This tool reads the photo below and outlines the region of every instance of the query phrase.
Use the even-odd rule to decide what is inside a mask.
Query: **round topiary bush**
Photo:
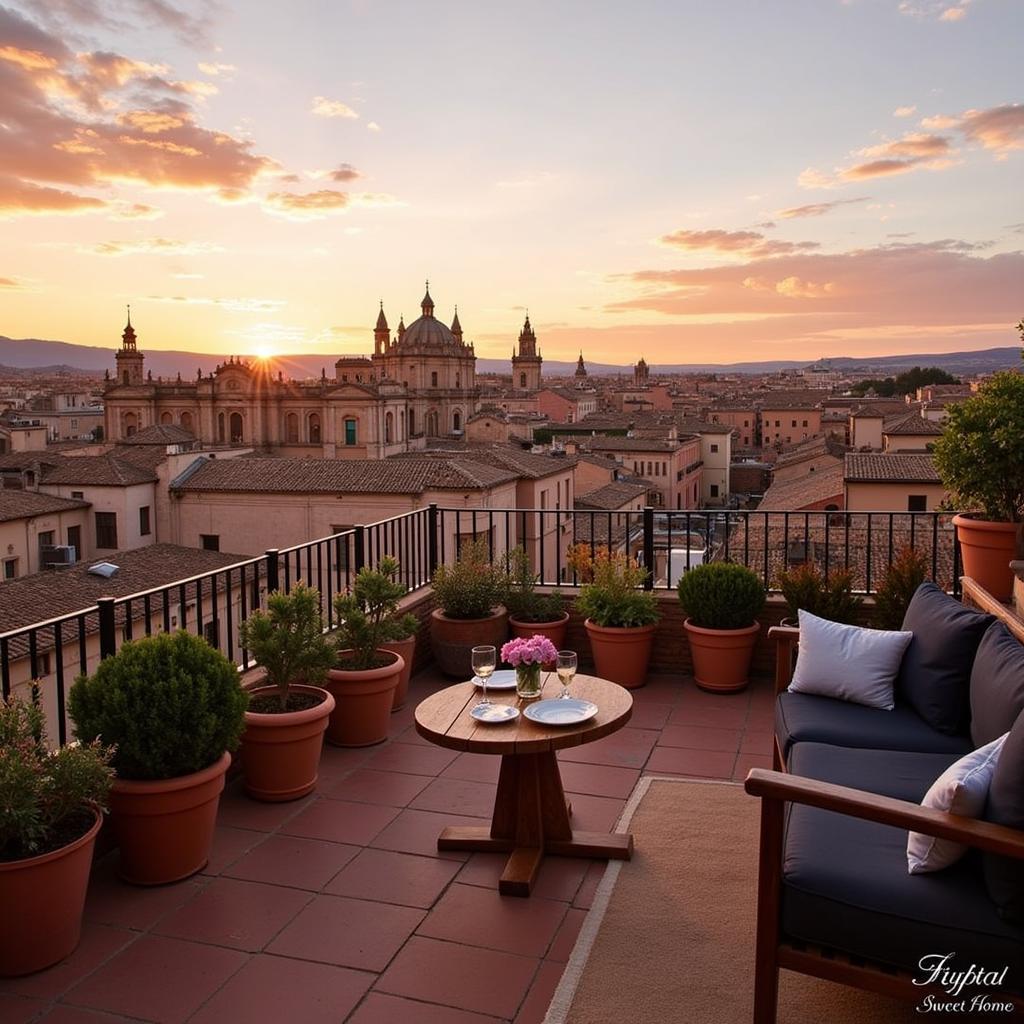
[[[766,597],[765,589],[758,575],[745,566],[726,562],[711,562],[694,567],[684,574],[678,583],[678,597],[692,625],[706,629],[742,629],[752,626],[764,605]]]
[[[160,634],[125,643],[117,654],[102,661],[92,676],[79,676],[68,695],[68,709],[79,739],[86,743],[98,739],[117,748],[112,762],[120,778],[138,780],[168,779],[201,771],[238,746],[244,726],[244,714],[249,699],[241,687],[237,667],[204,640],[184,631]]]

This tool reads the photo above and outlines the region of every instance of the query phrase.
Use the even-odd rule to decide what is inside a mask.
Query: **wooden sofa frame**
[[[785,773],[781,750],[776,739],[774,759],[775,770],[751,769],[745,782],[746,792],[761,799],[757,924],[753,1024],[776,1024],[779,969],[786,969],[912,1002],[921,1000],[930,990],[915,983],[908,973],[835,950],[816,948],[787,939],[781,932],[782,865],[786,803],[797,803],[950,840],[993,853],[1024,860],[1024,831],[926,808],[921,805]],[[775,689],[779,693],[789,684],[799,631],[792,627],[773,627],[768,633],[777,640]],[[999,617],[1023,644],[1024,624],[971,580],[963,578],[963,601]],[[1024,995],[999,992],[998,998],[1014,1004],[1018,1012],[1024,1010]]]

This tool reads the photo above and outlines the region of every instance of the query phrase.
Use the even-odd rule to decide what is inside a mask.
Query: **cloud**
[[[330,118],[359,119],[359,114],[349,106],[340,100],[334,100],[321,96],[316,96],[312,102],[311,112],[318,116]]]
[[[324,189],[308,193],[298,193],[282,191],[270,193],[264,203],[264,208],[273,213],[297,220],[321,219],[325,217],[344,212],[351,203],[350,193],[329,189]]]
[[[93,212],[107,208],[110,204],[104,199],[82,195],[51,187],[43,186],[0,175],[0,217],[6,217],[30,214],[42,215],[49,214],[75,214]]]
[[[904,105],[896,108],[893,112],[894,117],[902,118],[911,116],[915,113],[917,109],[916,105]]]
[[[236,66],[228,63],[210,62],[200,62],[197,66],[200,71],[207,75],[215,77],[232,73],[238,70]]]
[[[328,172],[327,175],[332,181],[339,183],[345,183],[353,181],[363,177],[362,173],[349,163],[342,163],[332,171]]]
[[[64,34],[75,28],[95,29],[99,28],[121,33],[132,29],[162,27],[170,30],[184,42],[192,46],[207,45],[215,14],[220,4],[204,3],[196,5],[201,13],[194,14],[165,0],[120,0],[116,4],[99,0],[41,0],[32,6],[37,17],[51,30]]]
[[[939,16],[939,21],[950,22],[958,21],[965,17],[967,12],[966,7],[962,6],[952,6],[945,9]]]
[[[957,22],[966,17],[968,7],[972,0],[955,0],[951,3],[947,0],[901,0],[898,6],[899,13],[922,20],[935,20],[947,23]]]
[[[148,239],[107,241],[79,247],[78,251],[84,254],[107,256],[138,255],[162,255],[166,256],[199,255],[225,251],[220,246],[205,242],[176,240],[159,237],[154,237]]]
[[[830,189],[836,187],[839,183],[835,177],[812,167],[807,167],[798,176],[797,181],[798,185],[803,188],[812,189],[818,188],[825,189]]]
[[[988,150],[1002,155],[1012,150],[1024,150],[1024,104],[1017,103],[1004,105],[983,110],[969,110],[960,116],[957,127],[969,141],[978,143]]]
[[[252,313],[261,312],[275,312],[287,305],[287,300],[277,299],[265,299],[248,297],[234,298],[227,298],[175,295],[171,296],[161,295],[148,295],[147,300],[162,303],[189,305],[216,306],[234,312]],[[174,275],[178,277],[191,275]]]
[[[817,242],[793,242],[769,240],[760,232],[748,230],[734,231],[719,229],[691,230],[681,229],[661,237],[659,243],[665,246],[691,251],[714,251],[739,254],[752,257],[769,257],[817,248]]]
[[[0,276],[0,289],[9,290],[22,290],[24,287],[23,283],[16,278]]]
[[[372,131],[370,132],[378,133],[382,130],[380,125],[376,121],[371,121],[366,124],[367,130]]]
[[[830,212],[838,206],[867,202],[871,197],[859,197],[855,198],[798,206],[778,211],[777,216],[784,219],[822,216]]]
[[[155,220],[164,216],[164,211],[144,203],[131,203],[123,202],[118,204],[113,216],[119,220]]]

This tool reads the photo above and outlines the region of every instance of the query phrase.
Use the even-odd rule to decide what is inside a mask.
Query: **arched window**
[[[431,371],[431,387],[438,387],[438,375],[437,371]]]
[[[408,413],[408,431],[410,435],[414,434],[416,429],[415,424],[415,409],[410,409]]]
[[[218,443],[224,444],[226,440],[225,417],[225,413],[221,412],[218,415]]]
[[[238,444],[242,442],[243,438],[243,419],[240,413],[234,411],[230,416],[229,422],[230,438],[232,444]]]
[[[129,382],[129,371],[125,370],[123,373],[123,384],[128,386]]]
[[[138,423],[136,413],[128,412],[123,415],[123,436],[128,437],[134,435],[137,431]]]
[[[287,443],[293,444],[298,443],[299,437],[299,425],[297,413],[292,412],[287,414],[285,423],[286,429],[285,431]]]
[[[321,422],[319,414],[315,413],[311,413],[308,418],[308,434],[310,443],[317,444],[321,443]]]
[[[525,389],[527,385],[527,379],[525,373],[520,373],[520,388]]]
[[[461,419],[461,413],[457,411],[453,413],[453,418],[452,422],[454,431],[460,431],[462,422]]]
[[[385,418],[385,443],[390,445],[393,441],[394,421],[393,412],[387,411]]]
[[[173,423],[173,417],[171,413],[167,411],[160,414],[160,425],[169,425]]]
[[[193,421],[191,413],[187,411],[181,412],[179,423],[183,429],[191,431],[193,428]]]
[[[457,389],[461,387],[461,374],[457,371],[455,375],[455,386]]]
[[[399,440],[405,441],[405,410],[400,410],[399,417],[399,425],[400,433]]]

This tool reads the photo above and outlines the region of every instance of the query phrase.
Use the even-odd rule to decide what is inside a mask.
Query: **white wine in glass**
[[[472,647],[471,657],[473,670],[476,676],[481,680],[482,688],[481,698],[478,705],[487,705],[491,703],[487,695],[487,681],[495,670],[497,662],[497,654],[496,647],[491,645]]]
[[[557,652],[556,671],[563,688],[558,699],[569,698],[569,686],[576,673],[578,661],[576,652],[566,650]]]

